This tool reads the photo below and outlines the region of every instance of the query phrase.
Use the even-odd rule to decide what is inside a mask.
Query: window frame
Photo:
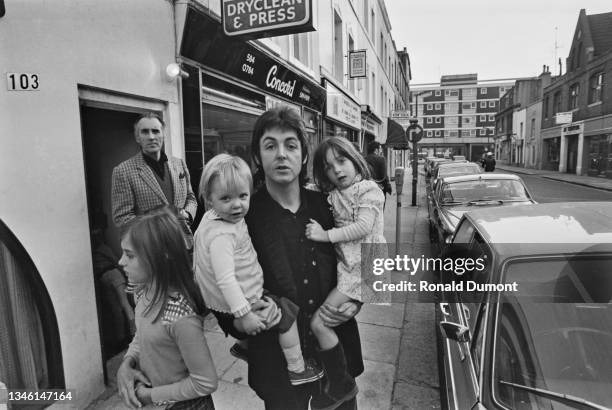
[[[489,105],[488,103],[489,108],[495,108],[495,101],[493,100],[494,101],[489,101]]]
[[[588,103],[589,104],[602,103],[602,96],[604,77],[604,71],[600,71],[593,74],[589,78]],[[595,87],[592,86],[595,84]]]

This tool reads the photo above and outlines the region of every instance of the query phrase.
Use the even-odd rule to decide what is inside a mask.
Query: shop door
[[[577,158],[578,144],[578,140],[577,136],[572,136],[568,138],[567,163],[567,173],[575,173],[576,171]]]
[[[112,259],[118,260],[121,255],[119,233],[112,222],[111,195],[112,170],[115,166],[138,152],[133,133],[133,125],[140,114],[89,107],[81,105],[81,123],[90,228],[92,247],[93,272],[103,359],[104,362],[125,349],[130,341],[132,332],[130,321],[131,317],[127,304],[128,300],[121,282],[122,272],[110,269]]]

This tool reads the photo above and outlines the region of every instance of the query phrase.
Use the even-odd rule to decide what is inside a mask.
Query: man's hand
[[[240,321],[245,333],[252,336],[257,334],[267,328],[261,318],[251,311],[245,315],[239,318],[239,322]]]
[[[179,217],[184,220],[189,224],[191,224],[191,217],[189,213],[184,209],[181,209],[179,212]]]
[[[347,321],[355,316],[359,311],[361,307],[358,303],[352,301],[348,301],[337,307],[327,304],[323,304],[319,309],[319,314],[324,323],[328,327],[335,327]]]
[[[316,220],[310,219],[310,223],[307,224],[306,229],[306,237],[311,240],[318,242],[330,242],[328,234],[321,226]]]
[[[142,404],[146,406],[146,405],[154,403],[152,401],[151,395],[152,389],[148,387],[147,388],[144,384],[138,383],[136,388],[135,391],[138,398]]]
[[[117,372],[117,382],[119,395],[127,406],[135,408],[142,407],[142,405],[137,396],[135,390],[136,383],[141,383],[147,386],[151,386],[149,379],[139,370],[135,369],[135,363],[133,358],[129,357],[124,359]]]

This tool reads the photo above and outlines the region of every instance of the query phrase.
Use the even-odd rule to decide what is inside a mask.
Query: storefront
[[[608,178],[612,178],[612,115],[608,115],[584,121],[584,136],[585,146],[584,150],[585,162],[585,166],[583,167],[588,175]]]
[[[363,142],[361,139],[361,110],[360,106],[346,94],[337,87],[328,79],[324,77],[323,82],[327,95],[327,99],[323,131],[324,138],[333,136],[337,136],[346,138],[358,146],[363,150]]]
[[[542,161],[542,170],[549,170],[558,171],[559,169],[560,152],[561,138],[560,136],[543,138]]]
[[[190,77],[183,81],[183,96],[186,156],[195,190],[204,164],[217,153],[226,152],[240,156],[247,161],[251,161],[251,135],[257,117],[267,109],[280,105],[286,105],[296,110],[302,117],[306,126],[310,153],[319,144],[322,135],[321,118],[326,96],[325,90],[314,81],[290,67],[270,54],[250,43],[226,36],[218,19],[190,7],[187,12],[181,50],[184,66]]]
[[[363,151],[367,153],[367,147],[370,142],[376,141],[380,140],[380,126],[382,122],[371,109],[369,105],[361,105],[361,125],[362,135]]]

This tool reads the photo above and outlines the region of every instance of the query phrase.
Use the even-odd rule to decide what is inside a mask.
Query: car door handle
[[[441,311],[445,316],[449,316],[450,314],[449,307],[449,303],[445,302],[441,302],[443,303],[439,303],[440,309]]]

